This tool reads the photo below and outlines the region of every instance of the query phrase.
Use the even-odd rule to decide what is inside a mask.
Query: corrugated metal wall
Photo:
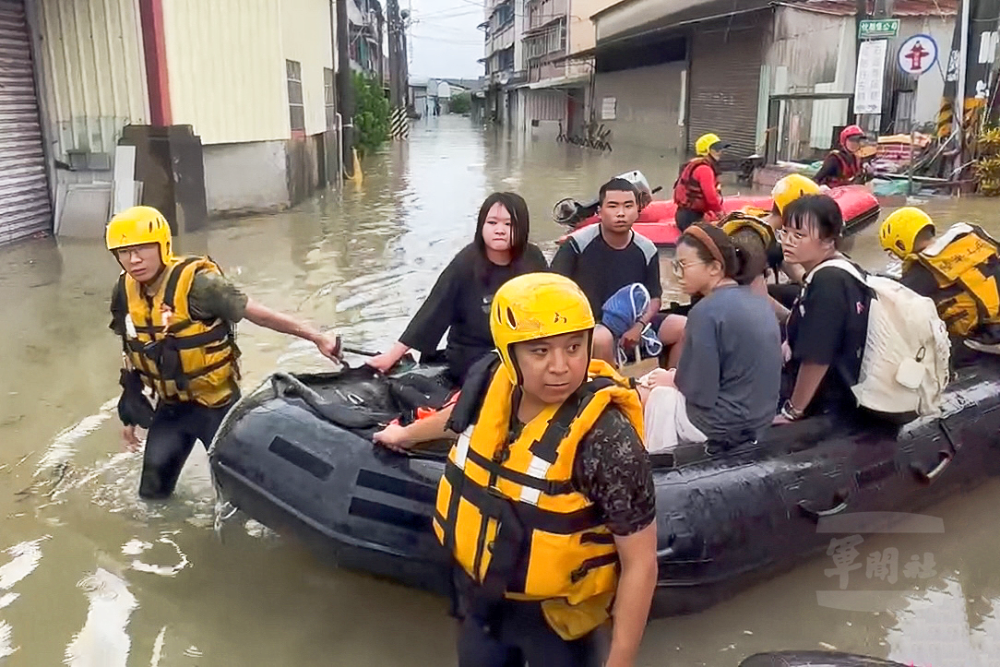
[[[148,102],[137,0],[38,0],[39,59],[45,81],[44,87],[49,135],[55,143],[52,150],[55,157],[65,160],[67,151],[76,150],[112,154],[123,125],[146,123],[148,118]]]
[[[326,130],[324,87],[324,68],[333,68],[333,52],[329,0],[282,0],[283,49],[285,58],[300,62],[302,66],[303,101],[305,110],[305,131],[308,136]]]
[[[229,143],[288,139],[290,135],[285,56],[282,46],[282,10],[280,0],[171,0],[163,4],[165,34],[173,123],[192,125],[204,144]]]
[[[565,123],[567,108],[567,93],[559,90],[528,90],[527,95],[527,104],[526,115],[528,123],[532,120],[547,121],[557,121],[562,119]]]
[[[756,152],[757,104],[763,59],[763,43],[771,12],[763,12],[743,17],[744,25],[706,25],[697,29],[692,38],[688,145],[692,147],[698,137],[709,132],[718,134],[723,140],[731,144],[728,157],[736,158],[746,157]]]

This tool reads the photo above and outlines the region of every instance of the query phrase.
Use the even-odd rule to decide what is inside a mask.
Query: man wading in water
[[[162,499],[171,496],[183,466],[197,439],[208,448],[225,414],[239,397],[238,349],[235,344],[235,324],[245,318],[259,326],[312,341],[323,355],[332,360],[340,359],[339,341],[289,316],[264,307],[250,299],[223,277],[218,266],[207,257],[174,257],[169,225],[157,209],[138,205],[115,216],[106,227],[106,245],[123,269],[112,296],[112,328],[122,339],[127,368],[122,373],[123,396],[119,404],[126,445],[132,452],[141,448],[135,426],[149,428],[138,495],[147,499]],[[143,387],[155,398],[155,409],[143,394]]]

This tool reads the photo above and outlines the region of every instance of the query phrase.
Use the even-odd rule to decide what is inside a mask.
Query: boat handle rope
[[[948,449],[943,449],[938,452],[938,461],[932,468],[927,469],[915,462],[910,464],[910,468],[919,482],[924,485],[930,485],[944,473],[953,460],[960,446],[955,440],[948,426],[944,419],[938,419],[938,424],[948,444]]]
[[[800,501],[797,506],[802,515],[817,523],[823,518],[830,517],[842,513],[848,509],[848,504],[850,497],[850,493],[849,489],[840,489],[834,495],[833,500],[834,506],[826,510],[816,510],[810,507],[810,503],[805,500]]]

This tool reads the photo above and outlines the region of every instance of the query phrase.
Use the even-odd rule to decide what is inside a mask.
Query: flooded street
[[[226,522],[220,537],[214,530],[214,494],[204,450],[196,450],[170,503],[146,504],[136,494],[141,455],[123,453],[115,407],[120,346],[108,329],[108,299],[118,268],[101,243],[43,240],[0,250],[0,606],[0,665],[20,666],[143,667],[454,665],[454,629],[445,600],[353,573],[328,570],[298,546],[243,520]],[[563,229],[550,220],[552,205],[565,196],[585,198],[616,173],[639,168],[653,185],[671,186],[678,170],[675,157],[620,148],[603,155],[552,141],[520,143],[494,131],[483,132],[458,116],[416,122],[409,140],[368,161],[363,185],[345,184],[343,194],[327,193],[290,212],[221,222],[206,232],[182,236],[175,244],[183,254],[209,254],[254,299],[337,330],[352,347],[381,351],[394,341],[455,252],[472,240],[478,206],[491,190],[512,190],[524,195],[532,211],[532,238],[550,258]],[[925,512],[944,521],[943,534],[866,535],[862,553],[895,547],[903,564],[913,555],[933,554],[934,574],[922,579],[900,577],[895,584],[864,578],[864,569],[855,572],[851,590],[883,590],[879,612],[844,611],[818,605],[817,593],[837,586],[823,571],[834,564],[823,556],[699,615],[651,622],[639,664],[734,667],[747,655],[764,650],[834,648],[924,665],[976,667],[1000,663],[1000,580],[995,509],[1000,501],[1000,484],[993,482]],[[246,324],[239,329],[246,389],[277,367],[297,371],[330,368],[312,345]],[[925,207],[943,228],[961,218],[1000,233],[995,200],[934,200]],[[884,264],[873,224],[858,235],[852,255],[871,269]]]

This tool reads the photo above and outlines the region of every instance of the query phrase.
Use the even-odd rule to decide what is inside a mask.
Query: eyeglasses
[[[147,244],[142,244],[117,248],[114,252],[117,258],[121,260],[129,260],[134,256],[142,258],[142,253],[154,249],[159,250],[157,244],[153,243],[145,243]]]
[[[675,277],[679,278],[683,277],[685,270],[693,266],[708,264],[703,261],[698,261],[685,263],[680,260],[674,259],[671,263],[672,271]]]
[[[783,227],[777,231],[778,240],[784,245],[797,246],[802,242],[810,238],[810,235],[799,230],[791,229]]]

